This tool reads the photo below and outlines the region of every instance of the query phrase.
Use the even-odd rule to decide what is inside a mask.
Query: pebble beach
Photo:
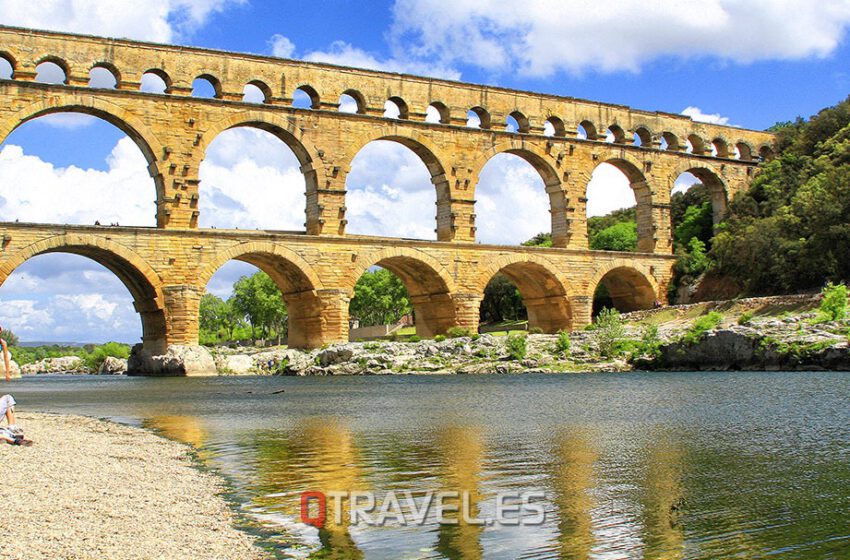
[[[258,560],[269,557],[254,543],[253,537],[234,528],[235,516],[222,495],[224,487],[215,475],[197,469],[189,446],[159,437],[149,431],[85,417],[17,413],[18,424],[35,443],[32,447],[1,446],[0,523],[3,532],[2,557],[11,560],[87,560],[91,559],[138,560]]]

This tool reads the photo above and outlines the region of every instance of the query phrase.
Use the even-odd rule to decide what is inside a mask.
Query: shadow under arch
[[[314,145],[303,137],[302,131],[295,120],[280,118],[253,111],[248,111],[217,122],[207,129],[198,145],[205,158],[210,144],[224,131],[240,128],[252,128],[268,132],[283,142],[295,155],[305,180],[306,188],[306,202],[307,234],[318,234],[321,213],[319,197],[319,187],[321,178],[313,162],[313,154],[319,154]]]
[[[427,169],[436,192],[436,229],[438,241],[450,241],[454,239],[455,235],[452,224],[452,200],[450,188],[445,168],[437,154],[438,150],[426,139],[421,136],[414,137],[402,136],[394,134],[387,134],[368,139],[363,143],[352,147],[352,154],[348,163],[353,162],[357,155],[370,144],[379,141],[387,141],[396,143],[409,149],[420,159]]]
[[[454,291],[454,283],[451,277],[441,264],[425,254],[414,249],[394,248],[370,253],[358,258],[356,267],[349,277],[348,286],[349,294],[353,297],[355,283],[370,267],[377,266],[387,269],[401,280],[408,292],[415,317],[416,334],[421,337],[428,338],[444,333],[450,328],[456,325],[456,312],[452,295]]]
[[[289,319],[288,346],[294,348],[304,348],[320,346],[323,340],[322,335],[325,327],[322,315],[323,307],[317,291],[323,288],[321,280],[309,264],[295,252],[270,242],[246,242],[216,254],[216,258],[200,273],[197,285],[201,294],[217,270],[227,262],[235,260],[251,264],[269,275],[280,290],[287,306]]]
[[[522,297],[528,316],[528,329],[538,328],[549,334],[556,333],[561,330],[573,330],[573,315],[569,297],[568,283],[556,271],[554,266],[543,258],[531,255],[503,256],[479,272],[476,293],[483,295],[488,283],[498,274],[502,274],[516,286]]]
[[[168,219],[165,197],[165,186],[163,174],[159,168],[159,154],[163,154],[163,146],[149,128],[141,120],[130,115],[123,108],[91,95],[84,100],[76,99],[70,103],[64,103],[62,98],[52,98],[26,106],[13,113],[10,118],[0,121],[0,144],[6,141],[10,134],[24,124],[40,117],[62,113],[81,113],[98,118],[116,127],[129,137],[141,151],[148,165],[148,171],[154,182],[156,197],[157,228],[165,226]]]
[[[42,240],[17,251],[8,259],[0,262],[0,287],[17,268],[27,261],[39,255],[61,253],[72,254],[88,258],[105,267],[117,277],[129,291],[142,321],[142,341],[145,349],[155,355],[164,354],[167,346],[167,326],[161,278],[144,259],[129,249],[119,244],[101,237],[72,235],[61,235]]]
[[[653,308],[658,295],[658,286],[652,275],[640,267],[627,263],[618,262],[597,272],[589,284],[590,290],[589,294],[591,301],[600,285],[605,287],[610,298],[610,303],[616,310],[624,313]]]
[[[683,173],[689,173],[696,177],[706,188],[709,193],[712,205],[713,217],[713,223],[716,225],[724,219],[728,212],[728,195],[726,185],[720,175],[715,170],[708,166],[703,164],[694,165],[686,164],[675,171],[675,175],[671,179],[671,184],[675,184],[675,182]]]
[[[637,234],[638,238],[637,247],[637,252],[650,253],[654,252],[656,246],[655,229],[653,224],[652,207],[653,202],[651,189],[641,168],[643,164],[631,160],[624,153],[621,157],[609,158],[598,165],[606,163],[613,166],[625,175],[634,194],[636,207]],[[585,198],[587,198],[587,190],[589,183],[585,187]]]
[[[549,162],[547,156],[533,151],[526,147],[517,147],[514,142],[507,142],[498,145],[482,154],[477,160],[474,170],[474,177],[479,177],[485,166],[497,155],[506,154],[517,156],[532,166],[541,178],[549,198],[549,207],[551,218],[550,228],[553,246],[557,247],[564,246],[570,233],[566,215],[567,211],[567,199],[558,174],[553,164]],[[477,189],[478,183],[473,188]]]

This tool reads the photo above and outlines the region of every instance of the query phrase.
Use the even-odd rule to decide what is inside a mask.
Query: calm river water
[[[850,558],[850,373],[633,373],[590,375],[435,376],[324,378],[257,378],[159,379],[81,377],[38,377],[3,385],[2,390],[14,393],[21,409],[94,415],[142,425],[196,446],[202,459],[230,479],[241,508],[270,534],[286,535],[296,546],[279,546],[284,554],[305,558],[421,559],[740,558]],[[442,524],[430,513],[423,525],[404,525],[395,520],[382,527],[329,523],[320,531],[299,521],[302,491],[373,491],[380,507],[389,492],[410,492],[420,506],[430,492],[465,492],[471,519],[469,523],[448,512]],[[546,511],[541,525],[476,524],[475,519],[493,516],[500,493],[543,492],[535,501]]]

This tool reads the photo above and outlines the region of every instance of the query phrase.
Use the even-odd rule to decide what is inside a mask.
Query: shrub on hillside
[[[506,341],[506,349],[510,358],[513,360],[521,360],[525,358],[527,353],[527,337],[523,334],[512,334],[507,336]]]
[[[848,293],[846,285],[842,283],[838,284],[827,283],[822,292],[822,298],[819,309],[818,316],[818,320],[823,322],[830,321],[841,321],[847,316],[847,303]]]
[[[701,317],[696,320],[684,336],[682,340],[685,344],[692,345],[698,343],[704,336],[708,332],[718,327],[723,322],[723,316],[717,312],[712,312]]]
[[[605,357],[610,358],[615,357],[618,353],[619,343],[625,334],[625,328],[622,322],[619,312],[615,309],[609,308],[605,308],[598,315],[595,322],[595,328],[597,343],[600,353]]]
[[[469,329],[461,327],[452,327],[447,330],[446,335],[450,338],[454,338],[469,337],[470,333]]]

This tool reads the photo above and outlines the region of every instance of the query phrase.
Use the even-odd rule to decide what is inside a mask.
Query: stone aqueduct
[[[43,253],[64,252],[88,256],[113,271],[129,289],[142,320],[144,345],[151,353],[161,353],[171,344],[198,344],[198,304],[211,275],[231,258],[249,262],[267,272],[280,286],[290,310],[290,345],[308,347],[347,340],[348,305],[356,279],[371,266],[380,265],[399,275],[411,294],[420,334],[427,337],[455,325],[476,329],[484,287],[497,272],[507,275],[523,293],[531,325],[552,332],[589,323],[594,290],[603,281],[620,309],[637,309],[664,299],[671,272],[670,192],[682,172],[691,172],[711,189],[717,219],[722,216],[727,200],[750,183],[760,158],[769,156],[774,137],[766,133],[694,122],[686,117],[562,97],[434,79],[217,51],[0,27],[0,55],[13,67],[12,79],[0,81],[0,142],[26,121],[51,113],[78,112],[97,116],[117,126],[135,141],[145,155],[156,189],[157,228],[99,227],[0,222],[0,285],[26,260]],[[199,169],[207,146],[220,132],[236,127],[255,127],[272,133],[295,152],[307,183],[305,232],[198,229]],[[365,144],[378,139],[399,142],[420,156],[431,174],[436,200],[436,242],[346,235],[345,184],[352,159]],[[502,153],[516,154],[538,170],[549,194],[553,248],[506,247],[476,244],[475,190],[479,172],[492,156]],[[588,251],[585,191],[594,168],[606,161],[628,176],[637,200],[639,253]],[[47,60],[65,71],[65,84],[36,83],[36,67]],[[116,89],[89,88],[89,71],[100,66],[115,76]],[[140,92],[142,76],[154,72],[168,86],[164,94]],[[207,79],[215,88],[215,99],[192,97],[192,83],[198,76]],[[261,89],[264,103],[246,103],[242,96],[246,83]],[[310,96],[312,108],[293,108],[293,93],[299,89]],[[357,101],[357,113],[338,111],[342,93]],[[383,117],[387,99],[400,107],[399,119]],[[424,121],[429,105],[439,110],[440,123]],[[470,109],[481,118],[480,129],[466,126]],[[508,133],[503,124],[511,115],[520,129]],[[604,139],[606,129],[614,135],[614,143]],[[555,135],[543,134],[546,122]],[[580,125],[588,138],[577,137]]]

